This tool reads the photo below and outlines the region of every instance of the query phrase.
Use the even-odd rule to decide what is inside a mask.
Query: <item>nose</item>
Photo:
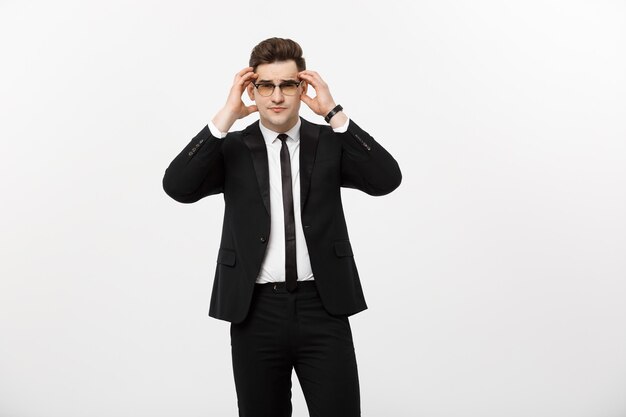
[[[271,96],[272,101],[276,103],[279,103],[284,101],[284,95],[279,87],[276,86]]]

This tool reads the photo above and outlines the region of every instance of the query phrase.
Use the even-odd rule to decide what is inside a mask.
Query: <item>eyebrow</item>
[[[292,82],[296,83],[299,81],[292,79],[282,79],[279,81],[284,82]],[[271,80],[267,80],[263,79],[256,82],[259,83],[270,83],[274,82]]]

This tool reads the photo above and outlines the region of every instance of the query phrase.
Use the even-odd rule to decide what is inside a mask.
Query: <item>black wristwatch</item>
[[[343,107],[340,105],[338,105],[332,109],[326,116],[324,120],[328,123],[329,123],[331,118],[338,112],[343,110]]]

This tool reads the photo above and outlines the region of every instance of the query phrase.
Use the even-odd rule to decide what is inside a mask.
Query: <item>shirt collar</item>
[[[279,133],[271,130],[267,128],[259,121],[259,127],[265,141],[266,145],[270,145],[276,140]],[[302,123],[300,118],[298,118],[297,123],[289,131],[285,132],[289,137],[295,141],[298,141],[300,138],[300,128]]]

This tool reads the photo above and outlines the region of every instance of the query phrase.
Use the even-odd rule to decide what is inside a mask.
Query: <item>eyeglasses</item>
[[[261,83],[259,84],[253,83],[260,95],[266,97],[270,96],[274,93],[275,87],[279,87],[281,92],[285,95],[292,96],[296,94],[298,88],[303,81],[298,82],[292,81],[290,82],[284,82],[277,86],[277,85],[270,83]]]

